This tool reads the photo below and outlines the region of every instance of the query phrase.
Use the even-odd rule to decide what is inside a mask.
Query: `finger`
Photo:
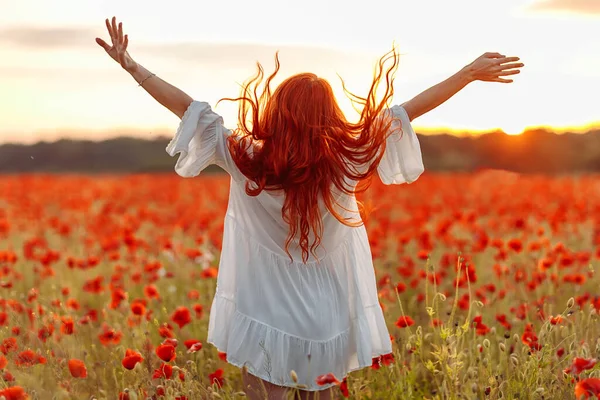
[[[514,69],[512,70],[502,71],[496,74],[498,76],[506,76],[518,74],[520,73],[520,70],[516,69]]]
[[[111,46],[107,44],[104,40],[100,38],[96,38],[96,42],[106,51],[109,52],[111,48]]]
[[[514,82],[513,81],[512,79],[494,78],[495,79],[491,79],[490,82],[510,83]]]
[[[489,58],[503,58],[504,56],[499,53],[495,52],[487,52],[489,53],[485,53],[485,56]]]
[[[116,30],[110,21],[106,24],[109,28],[110,38],[113,46],[115,46],[117,42],[117,34],[118,34]]]
[[[108,17],[105,21],[106,25],[109,35],[112,38],[113,37],[112,28],[110,24]]]
[[[123,41],[123,31],[122,22],[120,22],[118,26],[118,37],[119,43],[122,43]]]
[[[123,50],[124,54],[126,52],[128,45],[128,36],[127,33],[124,37]]]
[[[503,64],[498,67],[501,70],[505,70],[509,69],[520,68],[524,66],[524,64],[522,63],[512,63],[508,64]]]
[[[115,42],[118,38],[118,30],[116,22],[116,18],[117,17],[113,16],[112,21],[112,25],[113,35],[115,39]]]
[[[504,64],[509,63],[515,62],[520,60],[520,58],[518,57],[505,57],[498,59],[497,62],[500,65]]]

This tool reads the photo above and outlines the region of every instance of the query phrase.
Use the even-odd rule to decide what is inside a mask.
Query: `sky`
[[[341,90],[338,73],[352,92],[365,95],[372,80],[374,64],[395,42],[402,56],[396,78],[394,103],[400,104],[448,77],[487,51],[522,57],[525,67],[512,84],[474,82],[441,107],[413,121],[418,131],[500,129],[512,134],[532,126],[552,126],[558,130],[600,123],[600,0],[372,0],[365,2],[354,0],[236,0],[218,1],[92,0],[0,0],[0,143],[50,141],[65,137],[99,139],[126,134],[150,138],[174,133],[180,120],[152,98],[94,42],[97,36],[109,41],[104,20],[117,15],[130,39],[129,52],[136,61],[196,99],[215,104],[221,97],[236,97],[240,84],[253,74],[258,60],[271,72],[275,50],[279,50],[282,67],[278,81],[294,73],[310,71],[331,81],[341,106],[351,120],[356,116]],[[226,126],[236,127],[236,104],[221,103],[215,110],[224,116]]]

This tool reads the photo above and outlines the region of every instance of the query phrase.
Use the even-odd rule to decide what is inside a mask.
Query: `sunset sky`
[[[105,0],[0,0],[0,142],[31,142],[68,137],[99,139],[126,133],[145,137],[173,133],[180,120],[157,103],[93,41],[97,35],[109,41],[103,19],[117,15],[130,39],[130,53],[136,61],[197,99],[214,103],[221,97],[238,95],[239,84],[255,72],[255,60],[261,61],[268,72],[272,70],[274,52],[279,49],[282,63],[281,78],[296,72],[311,71],[330,80],[349,119],[354,113],[341,92],[338,72],[353,92],[364,95],[371,81],[374,62],[396,42],[402,56],[396,80],[394,103],[401,103],[450,75],[488,50],[521,57],[526,66],[512,85],[476,82],[438,109],[414,121],[417,128],[444,128],[482,130],[500,128],[512,134],[528,126],[578,127],[600,121],[600,0],[509,0],[497,1],[467,0],[372,0],[368,2],[333,0],[288,1],[284,0],[171,1]],[[236,127],[236,106],[221,104],[215,109],[224,116],[227,126]]]

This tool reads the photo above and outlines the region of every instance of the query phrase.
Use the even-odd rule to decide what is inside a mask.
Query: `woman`
[[[390,337],[378,299],[370,248],[355,196],[358,182],[368,180],[376,171],[385,184],[412,183],[424,170],[418,139],[410,124],[412,120],[437,107],[472,81],[513,82],[503,77],[519,73],[520,59],[487,52],[452,77],[399,106],[385,108],[393,95],[393,75],[399,62],[394,50],[380,60],[371,89],[365,98],[349,95],[364,108],[358,123],[348,123],[338,106],[329,83],[313,74],[299,74],[286,79],[272,94],[269,85],[279,68],[266,80],[262,94],[257,91],[264,78],[262,68],[245,86],[239,99],[226,99],[240,102],[239,129],[232,131],[224,128],[222,119],[204,102],[199,102],[156,76],[134,61],[127,52],[128,38],[114,18],[105,20],[113,46],[98,38],[96,42],[152,96],[181,119],[176,135],[166,148],[170,155],[180,154],[174,170],[183,177],[194,177],[210,164],[217,164],[231,175],[230,197],[224,225],[224,234],[216,293],[211,307],[208,341],[227,354],[227,362],[242,368],[248,398],[284,398],[291,388],[299,389],[300,398],[329,399],[334,382],[317,378],[330,372],[341,381],[350,371],[370,366],[375,358],[392,352]],[[375,94],[380,83],[386,84],[383,98],[378,101]]]

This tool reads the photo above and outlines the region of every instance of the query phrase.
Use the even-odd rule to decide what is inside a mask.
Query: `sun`
[[[525,129],[523,125],[515,122],[511,123],[512,122],[508,122],[501,125],[501,130],[508,135],[515,136],[515,135],[519,135],[523,133]]]

